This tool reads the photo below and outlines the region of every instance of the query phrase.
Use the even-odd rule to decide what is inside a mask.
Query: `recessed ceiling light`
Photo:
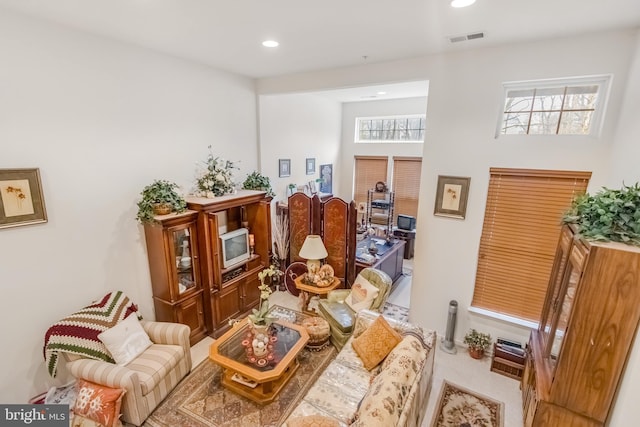
[[[271,40],[265,40],[267,41],[263,41],[262,44],[263,46],[272,48],[275,47],[279,46],[279,44],[277,41]]]
[[[381,91],[377,92],[377,95],[384,95],[387,93],[384,91]]]
[[[473,4],[477,0],[452,0],[451,2],[451,6],[456,8],[460,8],[469,6]]]

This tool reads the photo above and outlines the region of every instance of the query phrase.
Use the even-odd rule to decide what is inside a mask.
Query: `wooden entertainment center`
[[[271,230],[270,198],[264,191],[240,190],[235,194],[222,196],[211,199],[187,197],[188,212],[157,216],[155,224],[144,224],[156,317],[157,321],[168,321],[186,324],[191,328],[191,343],[195,344],[207,335],[218,337],[230,328],[228,320],[246,316],[259,302],[258,273],[270,264]],[[220,244],[220,235],[245,227],[253,237],[254,247],[249,258],[224,269]]]

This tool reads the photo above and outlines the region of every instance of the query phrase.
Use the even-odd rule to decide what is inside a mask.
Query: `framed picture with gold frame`
[[[38,167],[30,169],[0,169],[0,228],[6,228],[47,222],[47,217],[39,171]]]
[[[466,217],[466,212],[470,181],[470,177],[465,177],[445,176],[439,175],[438,178],[434,215],[462,219]]]

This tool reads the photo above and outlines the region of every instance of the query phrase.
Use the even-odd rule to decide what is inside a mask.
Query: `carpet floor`
[[[500,402],[448,382],[445,379],[441,389],[439,399],[434,415],[431,427],[503,427],[504,411],[504,404]]]
[[[409,310],[408,308],[386,302],[382,312],[384,316],[390,317],[399,321],[408,322],[409,318]]]
[[[276,426],[281,425],[325,368],[336,355],[336,350],[332,345],[321,351],[313,352],[303,349],[298,357],[300,364],[299,368],[273,401],[265,405],[260,405],[224,388],[221,383],[222,369],[207,358],[195,368],[171,393],[150,416],[143,425],[147,427],[165,427],[170,426],[193,427],[231,427]]]

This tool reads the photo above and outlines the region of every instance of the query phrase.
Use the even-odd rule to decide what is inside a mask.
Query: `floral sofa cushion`
[[[398,375],[409,385],[406,389],[406,397],[401,399],[403,403],[394,404],[393,417],[398,422],[389,425],[408,426],[419,426],[423,417],[431,387],[434,357],[435,333],[431,332],[423,334],[422,329],[414,325],[387,319],[392,327],[402,335],[412,335],[424,344],[419,357],[422,361],[408,362],[412,351],[418,351],[410,342],[414,340],[406,337],[387,357],[384,362],[370,372],[365,369],[362,362],[349,341],[310,389],[301,402],[290,415],[288,420],[309,415],[319,415],[335,419],[341,427],[358,422],[365,426],[364,419],[371,420],[370,414],[364,414],[365,397],[369,395],[370,399],[382,397],[380,393],[370,392],[377,383],[383,384],[387,375]],[[379,314],[366,309],[358,314],[355,327],[360,327],[362,332],[375,321]],[[399,369],[412,371],[405,374],[399,374]],[[358,408],[362,408],[359,415]]]
[[[355,417],[356,421],[353,425],[362,427],[375,425],[386,426],[392,426],[397,425],[403,408],[408,397],[411,392],[411,387],[426,360],[429,349],[424,344],[419,337],[409,334],[392,350],[381,366],[380,374],[376,376],[368,392],[364,397]]]

